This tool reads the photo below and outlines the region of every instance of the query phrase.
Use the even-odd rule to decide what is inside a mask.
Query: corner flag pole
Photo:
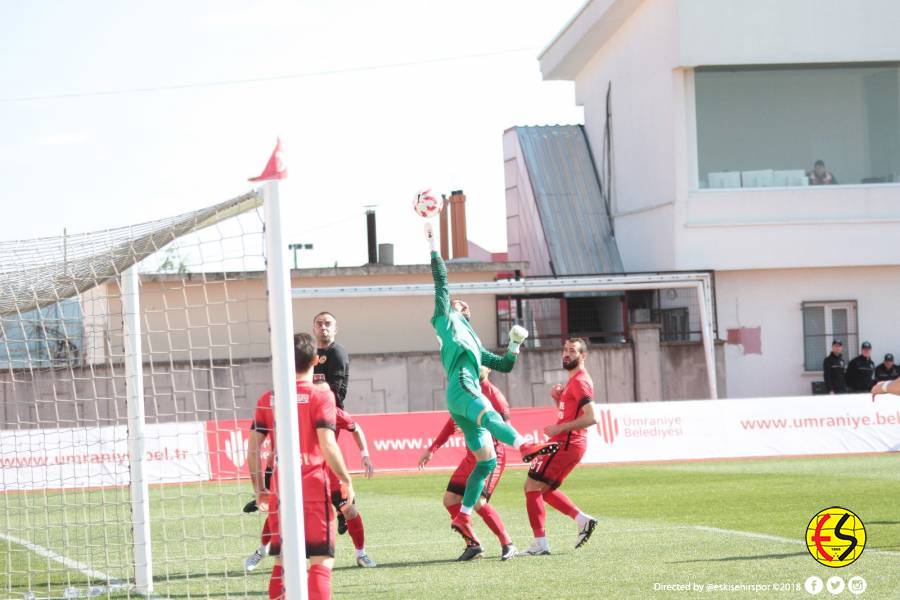
[[[284,567],[285,599],[290,600],[307,600],[307,580],[301,473],[300,434],[297,413],[296,380],[293,359],[293,328],[291,286],[288,264],[285,257],[287,249],[283,225],[285,221],[279,197],[279,181],[286,173],[280,160],[280,142],[269,163],[277,164],[275,176],[266,180],[262,187],[266,238],[268,304],[272,358],[277,467],[279,473],[278,482],[280,534],[282,539],[281,556]]]

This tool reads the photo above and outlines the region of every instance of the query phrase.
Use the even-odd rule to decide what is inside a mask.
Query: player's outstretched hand
[[[424,228],[426,241],[428,242],[431,251],[437,252],[437,241],[435,236],[434,227],[432,220],[426,220]]]
[[[521,345],[529,335],[528,330],[519,325],[514,325],[509,332],[509,342],[508,351],[514,354],[518,354]]]
[[[424,469],[425,465],[430,461],[433,456],[433,454],[430,450],[426,449],[420,457],[418,463],[418,467],[420,470]]]
[[[884,382],[879,382],[874,385],[871,390],[872,400],[874,402],[877,395],[890,393],[888,391],[889,381],[882,381]]]
[[[247,503],[243,508],[243,513],[250,513],[257,512],[258,508],[256,498]]]
[[[374,474],[374,467],[369,457],[370,456],[363,456],[362,461],[365,471],[366,477],[371,479]]]

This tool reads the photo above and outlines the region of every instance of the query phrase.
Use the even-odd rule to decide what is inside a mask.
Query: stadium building
[[[604,230],[601,244],[615,260],[605,267],[627,271],[714,270],[719,335],[725,342],[728,397],[807,395],[822,378],[821,367],[833,338],[843,339],[845,359],[855,356],[863,340],[872,342],[876,364],[884,353],[900,351],[900,325],[895,300],[900,294],[900,270],[889,243],[900,235],[900,42],[894,25],[900,21],[900,4],[886,0],[845,3],[716,0],[594,0],[586,4],[539,56],[543,79],[575,82],[575,101],[584,108],[584,127],[515,128],[506,132],[508,206],[522,202],[515,162],[534,153],[534,144],[580,146],[581,160],[592,160],[602,189],[597,190]],[[658,300],[664,337],[682,331],[678,297]],[[532,182],[550,180],[570,165],[536,160],[526,166]],[[825,164],[824,178],[813,181],[809,173],[819,159]],[[510,258],[518,258],[511,240]]]

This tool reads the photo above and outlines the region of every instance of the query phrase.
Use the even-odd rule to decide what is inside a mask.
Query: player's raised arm
[[[430,220],[425,223],[425,235],[430,247],[431,261],[431,266],[435,288],[435,309],[432,321],[439,317],[448,315],[450,308],[450,301],[446,266],[438,251],[437,241],[435,237],[433,224]]]
[[[507,373],[511,371],[515,363],[519,353],[520,347],[530,333],[523,327],[518,325],[514,325],[509,332],[509,343],[507,353],[501,357],[486,350],[482,349],[480,359],[482,365],[496,371]]]
[[[876,383],[871,390],[873,403],[876,395],[885,394],[889,394],[900,395],[900,379],[896,379],[894,380],[884,381]]]

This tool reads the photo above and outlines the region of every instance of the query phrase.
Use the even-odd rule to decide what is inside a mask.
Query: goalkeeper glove
[[[521,345],[529,335],[529,332],[523,327],[519,325],[515,325],[510,329],[509,336],[509,340],[508,351],[514,354],[518,354]]]
[[[434,231],[434,227],[432,221],[428,220],[425,224],[425,236],[430,248],[431,252],[438,252],[438,245],[436,237]]]
[[[244,506],[243,511],[245,513],[252,513],[258,510],[257,502],[255,498],[249,502]]]

